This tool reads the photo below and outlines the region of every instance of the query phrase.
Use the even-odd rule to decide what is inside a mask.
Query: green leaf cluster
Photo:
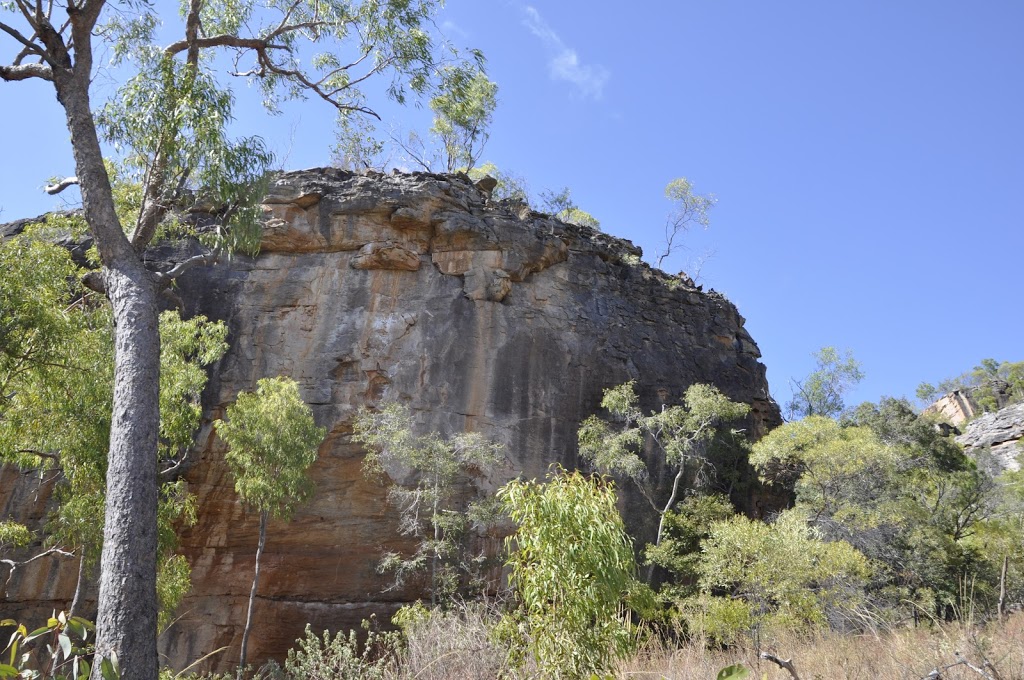
[[[488,132],[497,103],[497,84],[490,80],[479,65],[460,64],[446,66],[440,70],[440,93],[430,99],[429,106],[435,114],[431,132],[440,139],[446,153],[448,173],[460,168],[470,168],[475,166],[489,137]]]
[[[682,603],[684,615],[692,630],[699,630],[722,642],[730,643],[755,627],[785,630],[803,630],[825,626],[831,617],[855,611],[863,596],[863,587],[872,572],[869,559],[844,541],[824,541],[810,525],[806,511],[798,509],[784,512],[771,524],[738,516],[713,524],[708,538],[703,542],[699,566],[701,595]]]
[[[90,660],[94,655],[95,627],[93,623],[80,617],[69,617],[62,611],[51,616],[46,624],[30,632],[25,625],[11,619],[0,620],[0,628],[11,626],[15,628],[6,647],[0,654],[0,679],[47,680],[77,680],[89,677],[91,669]],[[112,658],[103,660],[99,676],[104,680],[116,680],[119,676],[115,653]]]
[[[963,582],[973,582],[975,604],[986,611],[996,605],[1000,563],[1004,556],[1016,556],[1020,552],[1007,547],[1021,536],[1005,503],[1004,484],[968,459],[926,419],[919,417],[904,400],[885,399],[878,404],[863,404],[840,423],[817,415],[778,428],[752,447],[751,461],[764,481],[794,489],[797,508],[806,513],[825,540],[848,542],[874,562],[874,576],[865,588],[873,609],[884,617],[898,618],[921,607],[933,615],[947,617],[963,605]]]
[[[0,387],[0,461],[40,473],[56,470],[60,473],[54,493],[57,503],[44,528],[44,543],[76,550],[89,568],[98,560],[103,539],[106,464],[113,386],[113,329],[108,305],[80,284],[81,273],[66,250],[46,240],[56,232],[79,229],[78,218],[59,215],[17,237],[0,243]],[[200,397],[208,379],[204,369],[226,352],[226,326],[198,316],[184,321],[173,311],[160,316],[162,374],[160,386],[161,413],[159,458],[161,465],[172,466],[183,459],[201,419]],[[169,565],[176,542],[174,523],[194,523],[194,501],[181,480],[165,484],[159,496],[159,527],[161,560]],[[187,588],[187,573],[179,561],[177,570],[159,577],[177,581],[176,597],[164,597],[164,618]]]
[[[364,473],[371,478],[388,481],[388,499],[399,511],[400,533],[418,538],[417,550],[411,556],[387,551],[377,568],[383,573],[393,573],[397,588],[415,574],[430,570],[432,603],[452,598],[461,590],[475,590],[482,586],[482,569],[487,563],[486,555],[472,552],[468,532],[471,527],[482,529],[493,523],[496,513],[493,502],[482,496],[472,482],[485,477],[503,460],[502,447],[473,432],[462,433],[446,438],[435,432],[422,435],[415,434],[411,411],[401,403],[389,402],[380,411],[360,410],[353,425],[353,441],[365,445],[368,451],[363,464]]]
[[[796,418],[814,415],[829,417],[836,417],[845,409],[844,394],[861,381],[865,375],[850,351],[842,353],[832,346],[822,348],[813,354],[817,368],[802,381],[792,380],[793,396],[787,407],[790,418]]]
[[[530,653],[542,678],[585,678],[605,670],[613,658],[621,657],[631,649],[633,639],[624,606],[629,593],[637,591],[632,544],[617,510],[613,483],[606,480],[558,470],[543,483],[514,480],[497,492],[504,508],[518,527],[516,533],[507,539],[511,583],[516,596],[517,609],[503,620],[500,630],[512,645],[512,655]]]
[[[297,382],[285,377],[259,379],[256,391],[239,393],[235,402],[226,409],[225,419],[216,421],[214,425],[218,434],[230,447],[224,456],[235,479],[235,489],[242,501],[259,511],[281,519],[289,519],[295,508],[312,496],[313,485],[306,472],[316,459],[318,450],[327,430],[316,425],[309,407],[301,399]]]

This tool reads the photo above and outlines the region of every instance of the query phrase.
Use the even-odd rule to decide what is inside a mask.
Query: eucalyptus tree
[[[863,380],[864,374],[859,363],[848,350],[842,353],[832,346],[826,346],[813,353],[817,368],[802,380],[791,380],[793,395],[786,407],[790,418],[798,418],[812,416],[838,417],[845,408],[844,395]]]
[[[694,192],[693,185],[687,178],[681,177],[668,182],[663,193],[674,205],[666,219],[664,229],[664,247],[658,255],[656,266],[660,269],[665,259],[684,246],[677,240],[694,226],[707,229],[710,223],[708,212],[717,204],[717,198],[712,194],[698,194]]]
[[[78,587],[70,611],[79,603],[83,584],[101,554],[106,456],[110,433],[113,381],[113,332],[109,307],[80,284],[80,273],[66,249],[52,243],[52,230],[82,230],[74,215],[50,215],[45,224],[31,225],[23,234],[0,243],[0,395],[0,462],[40,474],[40,479],[56,478],[52,510],[42,532],[47,550],[32,557],[73,554],[79,561]],[[201,418],[199,399],[207,380],[206,368],[226,352],[226,326],[198,316],[183,321],[175,311],[160,315],[160,445],[156,453],[162,476],[158,507],[160,569],[157,586],[161,602],[161,615],[166,617],[188,585],[187,563],[173,553],[176,541],[172,524],[191,515],[194,503],[176,474],[182,467]],[[9,569],[18,565],[8,560]]]
[[[8,0],[0,4],[0,31],[5,49],[0,60],[0,79],[7,82],[39,80],[51,83],[70,132],[76,175],[50,186],[51,193],[77,183],[81,191],[83,212],[97,247],[103,269],[88,278],[89,285],[108,296],[116,325],[114,404],[108,456],[106,506],[94,675],[99,676],[100,660],[116,654],[126,676],[152,678],[157,675],[155,590],[159,420],[159,358],[158,299],[190,267],[216,259],[220,250],[248,249],[258,244],[258,198],[271,157],[260,138],[230,139],[226,128],[232,116],[233,83],[255,82],[272,108],[284,99],[312,97],[335,107],[344,118],[375,114],[362,89],[369,78],[386,81],[388,96],[402,103],[409,93],[428,94],[439,67],[437,45],[428,31],[439,0],[248,0],[184,0],[174,24],[163,28],[160,21],[178,14],[145,0]],[[191,195],[217,207],[216,248],[157,273],[142,255],[161,227]],[[140,204],[130,220],[120,220],[106,164],[103,136],[133,169],[141,185]],[[134,73],[105,107],[94,101],[92,86],[105,53],[114,59],[112,74]]]
[[[363,467],[367,476],[388,482],[388,501],[398,508],[400,533],[418,538],[416,553],[407,557],[395,552],[386,552],[378,567],[379,571],[395,573],[395,587],[402,586],[408,577],[420,571],[429,570],[431,583],[431,605],[437,604],[440,599],[453,599],[459,592],[460,581],[466,576],[476,577],[483,560],[469,557],[464,548],[468,530],[472,525],[485,526],[492,522],[495,509],[480,489],[466,490],[467,483],[485,478],[503,461],[502,446],[489,441],[478,432],[460,433],[446,439],[436,432],[420,435],[414,434],[412,413],[407,406],[392,401],[379,411],[360,410],[353,425],[353,440],[369,448]],[[413,473],[412,477],[392,479],[395,469]]]
[[[633,481],[660,518],[654,546],[660,545],[664,532],[666,515],[681,498],[683,482],[688,472],[694,473],[698,482],[706,480],[711,462],[707,453],[714,440],[729,424],[746,416],[750,409],[748,405],[731,401],[716,388],[705,384],[692,384],[684,395],[683,404],[665,407],[660,411],[644,416],[634,384],[630,382],[606,390],[601,404],[617,422],[609,422],[592,415],[583,422],[578,433],[580,454],[602,473],[625,476]],[[666,466],[673,472],[671,489],[667,498],[657,499],[646,483],[650,475],[647,460],[640,454],[647,443],[659,454],[657,464]]]
[[[259,511],[260,521],[254,575],[241,647],[239,675],[244,671],[247,647],[259,577],[260,560],[266,541],[267,525],[270,517],[289,519],[297,506],[311,497],[313,485],[306,472],[316,459],[318,448],[326,433],[325,429],[316,426],[310,408],[302,401],[296,382],[288,377],[259,379],[255,393],[239,393],[235,403],[226,409],[226,420],[216,420],[215,425],[218,434],[230,446],[225,458],[235,480],[235,489],[242,501]]]

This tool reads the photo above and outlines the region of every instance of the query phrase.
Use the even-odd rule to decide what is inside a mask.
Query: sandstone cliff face
[[[284,653],[309,621],[315,629],[346,628],[373,613],[385,615],[416,594],[410,590],[384,593],[374,563],[382,548],[403,547],[381,487],[362,479],[363,451],[348,438],[356,409],[394,399],[410,405],[423,432],[477,430],[504,444],[510,462],[487,482],[493,488],[517,474],[541,478],[552,462],[575,466],[578,422],[598,410],[602,389],[634,379],[646,409],[677,400],[692,382],[710,382],[734,399],[753,405],[748,430],[756,436],[779,422],[778,407],[770,400],[758,350],[735,307],[718,293],[706,293],[638,263],[639,251],[626,242],[513,206],[495,204],[463,176],[355,174],[334,170],[311,170],[280,176],[265,199],[266,227],[261,255],[192,271],[181,287],[189,310],[229,321],[231,350],[214,372],[207,396],[208,418],[218,417],[239,391],[253,389],[258,378],[282,374],[298,380],[319,424],[330,429],[312,472],[318,492],[288,525],[271,522],[249,654],[252,661]],[[199,500],[199,524],[182,532],[182,548],[192,565],[194,588],[181,607],[182,619],[161,637],[161,650],[179,667],[218,647],[229,646],[216,665],[227,668],[237,657],[255,551],[258,517],[239,505],[223,460],[223,448],[207,427],[201,432],[187,480]],[[71,600],[73,565],[51,564],[18,576],[7,597],[47,604]],[[633,512],[636,499],[627,496],[623,503],[632,526],[642,534],[651,532],[649,513]],[[15,500],[0,490],[0,508],[14,508]]]
[[[1016,470],[1020,468],[1018,457],[1024,453],[1024,402],[1006,407],[994,412],[984,413],[968,424],[965,433],[955,438],[969,455],[978,455],[982,450],[987,449],[996,465],[1002,470]]]

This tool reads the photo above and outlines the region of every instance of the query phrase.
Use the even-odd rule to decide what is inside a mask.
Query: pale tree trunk
[[[241,647],[239,666],[237,674],[241,679],[246,664],[247,646],[251,628],[260,570],[260,560],[265,545],[268,516],[268,512],[264,509],[260,514],[259,536],[255,560],[254,578],[251,589]]]
[[[97,621],[96,657],[92,674],[94,680],[101,678],[101,660],[116,654],[122,678],[154,680],[158,673],[156,642],[157,618],[156,587],[157,513],[158,486],[157,449],[159,425],[159,343],[157,293],[153,277],[127,239],[117,217],[89,100],[90,59],[82,58],[89,53],[91,23],[84,21],[73,29],[78,63],[53,70],[58,99],[65,109],[82,196],[84,214],[101,256],[103,283],[112,306],[115,326],[115,358],[114,387],[106,485],[106,500]]]
[[[67,611],[67,616],[69,619],[77,614],[81,606],[81,601],[83,597],[84,583],[86,577],[85,572],[85,563],[84,548],[79,548],[82,553],[79,557],[79,562],[76,586],[72,601]]]

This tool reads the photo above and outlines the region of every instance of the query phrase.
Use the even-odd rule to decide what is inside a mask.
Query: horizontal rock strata
[[[598,411],[603,389],[634,379],[645,409],[676,402],[691,383],[711,382],[732,398],[753,405],[747,430],[754,436],[779,423],[778,407],[770,399],[758,350],[735,307],[724,297],[640,264],[640,251],[627,242],[509,204],[494,202],[464,176],[355,174],[327,168],[280,175],[265,200],[266,222],[261,254],[191,271],[179,290],[189,310],[229,322],[231,350],[215,370],[206,398],[208,420],[220,416],[241,390],[251,390],[262,376],[286,375],[296,379],[319,424],[330,430],[313,470],[317,495],[287,524],[270,522],[249,658],[255,661],[284,654],[309,621],[315,629],[349,627],[373,613],[386,617],[394,608],[420,594],[411,589],[382,592],[386,582],[373,568],[382,549],[406,548],[380,486],[362,478],[363,450],[349,440],[355,410],[394,399],[410,406],[422,431],[479,431],[505,445],[509,463],[485,482],[491,490],[517,474],[541,478],[553,463],[576,466],[576,431],[582,418]],[[186,479],[199,501],[199,524],[182,532],[181,545],[192,566],[194,587],[180,609],[181,619],[161,637],[161,651],[178,668],[221,646],[229,647],[212,665],[227,669],[237,657],[257,540],[258,516],[239,505],[223,460],[223,446],[206,427],[201,434]],[[48,603],[71,598],[71,565],[50,564],[13,582],[8,598]],[[653,531],[649,508],[627,493],[623,506],[633,529],[643,536]],[[23,502],[2,491],[0,508]],[[484,537],[497,552],[501,537]]]

